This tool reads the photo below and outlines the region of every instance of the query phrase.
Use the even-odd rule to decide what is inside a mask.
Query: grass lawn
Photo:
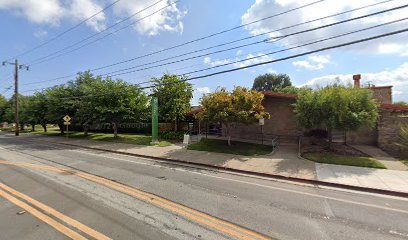
[[[119,134],[116,139],[112,133],[91,133],[90,132],[88,136],[84,136],[83,132],[69,132],[69,138],[77,138],[94,140],[112,142],[123,143],[139,145],[147,145],[145,146],[151,145],[152,140],[151,136],[136,134]],[[48,132],[38,131],[32,133],[36,134],[51,136],[66,137],[66,134],[61,134],[58,128],[54,129],[49,129]],[[167,141],[161,141],[156,145],[162,147],[171,145],[171,143]]]
[[[403,163],[408,166],[408,160],[402,160],[402,164]]]
[[[272,152],[272,147],[268,146],[250,143],[240,142],[231,142],[233,146],[228,146],[227,141],[222,140],[208,139],[202,139],[200,142],[188,145],[187,149],[192,150],[205,151],[212,152],[225,153],[242,155],[249,156],[260,155],[264,155]]]
[[[302,155],[302,156],[307,159],[315,162],[331,164],[344,165],[362,167],[376,168],[385,169],[386,167],[380,162],[374,159],[369,157],[365,157],[347,156],[330,153],[306,153]]]

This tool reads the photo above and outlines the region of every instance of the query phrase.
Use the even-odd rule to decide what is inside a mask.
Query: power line
[[[312,41],[308,41],[304,44],[296,45],[292,47],[283,49],[278,51],[271,52],[256,56],[239,60],[234,61],[207,68],[197,70],[179,74],[179,76],[183,76],[192,74],[209,70],[230,65],[232,65],[250,60],[261,58],[266,56],[291,50],[307,46],[326,41],[345,36],[361,32],[388,25],[396,23],[403,21],[408,20],[408,17],[376,25],[365,28],[352,31],[345,33],[340,34],[322,39]],[[43,90],[47,88],[40,88],[38,89],[32,89],[23,92],[30,92],[34,91]],[[153,82],[151,80],[142,82],[136,84],[139,85]],[[152,75],[150,74],[142,76],[144,77]],[[176,70],[186,69],[185,67]],[[230,59],[223,59],[220,61],[228,60]],[[198,64],[192,66],[197,66],[203,64]],[[250,53],[253,54],[255,53]]]
[[[153,64],[167,60],[179,57],[185,55],[183,54],[179,55],[170,57],[165,59],[143,64],[131,67],[110,72],[102,75],[108,75],[112,77],[146,70],[173,64],[182,62],[211,55],[222,52],[229,51],[265,42],[265,40],[255,42],[220,50],[213,52],[203,54],[190,57],[169,62],[161,64],[151,66],[137,69],[136,68],[145,66]],[[278,37],[275,42],[280,40],[284,38],[300,34],[334,26],[345,23],[358,20],[369,17],[401,9],[408,7],[408,4],[396,7],[357,17],[344,20],[329,24],[301,31],[299,31]],[[136,70],[127,71],[127,70],[134,69]],[[126,71],[128,72],[122,72]]]
[[[404,18],[388,22],[373,26],[344,33],[318,40],[308,41],[307,43],[299,45],[296,45],[292,47],[283,49],[278,51],[271,52],[256,56],[239,60],[222,64],[215,66],[188,72],[181,74],[178,76],[183,76],[192,74],[217,68],[235,64],[251,60],[260,58],[278,53],[280,53],[307,46],[315,44],[334,39],[361,32],[388,25],[393,24],[399,22],[408,20],[408,16],[407,18]],[[139,85],[142,84],[150,83],[153,81],[149,80],[151,81],[147,81],[138,83]],[[226,59],[222,59],[221,61],[228,60]]]
[[[256,37],[266,35],[271,33],[289,29],[310,23],[342,15],[367,8],[386,3],[390,2],[395,0],[384,0],[386,1],[379,2],[372,4],[365,5],[357,8],[352,9],[338,13],[322,17],[310,20],[300,23],[274,30],[259,34],[231,41],[225,43],[219,44],[205,48],[189,52],[176,56],[171,57],[171,59],[177,57],[188,55],[194,53],[200,52],[227,45]],[[129,62],[155,54],[159,53],[164,50],[159,51],[140,56],[126,60],[111,64],[89,70],[91,71],[95,71],[110,67],[121,64]],[[58,77],[46,80],[28,83],[24,85],[31,85],[37,83],[52,81],[76,76],[76,74],[66,75],[67,76]],[[240,45],[243,47],[251,45],[251,44],[247,45]],[[261,43],[265,41],[254,42],[257,43]],[[165,59],[156,62],[167,60],[170,58]],[[154,63],[148,63],[153,64]],[[232,50],[234,49],[229,49]]]
[[[143,9],[137,12],[114,24],[99,32],[89,36],[68,46],[54,52],[43,57],[38,58],[32,61],[31,65],[35,65],[54,59],[58,57],[79,49],[83,47],[83,46],[87,46],[87,44],[73,50],[51,57],[54,55],[62,52],[78,45],[94,37],[99,35],[116,26],[128,20],[141,13],[165,0],[159,0]],[[166,7],[161,8],[157,11],[133,22],[125,27],[120,29],[119,31],[126,28],[146,18],[151,16],[172,5],[179,1],[178,0],[170,3],[165,6]],[[109,33],[98,40],[91,42],[93,43],[108,36],[113,34],[113,33]],[[117,31],[116,31],[114,33],[119,32]]]
[[[216,72],[198,76],[194,77],[190,77],[181,81],[185,82],[195,80],[228,73],[259,66],[287,60],[304,56],[314,54],[320,52],[344,47],[378,39],[407,32],[408,32],[408,27],[403,29],[399,30],[369,37],[335,45],[305,52],[281,58],[263,62],[253,64],[242,67],[239,67],[231,69]],[[60,100],[65,99],[79,99],[83,98],[96,97],[124,92],[127,91],[121,91],[119,92],[114,92],[101,94],[78,96],[69,97],[55,98]],[[154,87],[154,84],[146,87],[140,87],[139,89],[143,90],[144,89],[148,89]],[[50,100],[45,98],[44,100]]]
[[[283,61],[312,54],[314,54],[320,52],[334,49],[348,46],[353,45],[364,42],[370,41],[381,38],[394,35],[403,33],[408,31],[408,27],[404,29],[395,31],[367,38],[357,40],[340,44],[322,48],[298,54],[297,54],[282,58],[263,62],[249,65],[244,67],[240,67],[228,70],[221,71],[209,74],[199,76],[186,79],[185,81],[189,81],[208,77],[217,75],[236,71],[254,67],[272,63]]]
[[[353,9],[342,12],[335,14],[311,20],[293,25],[270,31],[243,38],[224,43],[194,51],[187,54],[189,54],[207,50],[242,41],[257,37],[266,35],[271,33],[289,29],[317,21],[338,16],[341,15],[360,10],[366,8],[371,7],[389,2],[393,1],[395,0],[386,0],[384,1],[367,5]],[[172,49],[180,45],[176,45],[176,46],[151,53],[136,57],[115,63],[96,68],[90,70],[93,71],[100,70],[106,68],[125,63],[129,62],[143,58]],[[291,10],[291,11],[311,5],[308,4]],[[260,19],[256,21],[252,22],[253,23],[261,21]],[[319,1],[312,3],[313,4],[319,3]],[[284,12],[277,15],[281,15],[286,12]],[[193,40],[189,42],[196,41]]]
[[[327,0],[320,0],[318,1],[312,2],[292,9],[260,19],[244,24],[228,29],[208,35],[192,40],[167,48],[151,53],[140,56],[130,59],[116,63],[97,68],[93,69],[92,71],[98,70],[109,67],[128,62],[154,55],[183,46],[196,42],[216,36],[222,34],[241,28],[257,23],[263,21],[283,15],[300,9],[314,5],[321,2],[325,1]],[[390,1],[394,1],[392,0],[387,0]],[[243,39],[247,39],[249,38],[245,38]]]
[[[294,47],[287,48],[277,51],[266,53],[256,56],[235,61],[222,64],[207,68],[201,69],[180,74],[177,76],[184,76],[213,69],[230,65],[232,65],[250,60],[261,58],[266,56],[291,50],[307,46],[326,41],[331,40],[353,34],[358,33],[376,28],[377,28],[392,24],[408,20],[408,17],[399,19],[376,25],[360,29],[332,36],[322,39],[310,41],[304,41],[293,46]],[[198,66],[204,64],[196,64],[189,66],[180,68],[175,70],[180,70],[186,68]],[[32,89],[23,92],[30,92],[34,91],[43,90],[47,88],[40,88],[38,89]],[[152,83],[152,80],[141,82],[136,85],[140,85],[148,83]],[[229,60],[234,58],[228,58],[226,59],[222,59],[221,61]],[[151,76],[151,74],[150,74],[141,77]],[[265,51],[265,50],[258,52],[259,53]],[[277,49],[277,47],[271,49]],[[245,54],[241,54],[242,57]],[[255,54],[254,52],[250,54]],[[234,57],[241,56],[238,55]]]
[[[5,88],[5,92],[4,90],[0,95],[3,95],[7,93],[13,86],[12,85],[10,86]]]
[[[66,34],[71,31],[79,27],[91,19],[105,11],[110,8],[122,0],[116,0],[116,1],[106,6],[101,10],[88,17],[77,24],[62,32],[43,43],[40,44],[20,54],[12,58],[18,58],[34,51],[52,42]]]
[[[353,31],[337,35],[319,40],[314,41],[304,44],[293,47],[287,48],[281,50],[268,53],[258,56],[256,56],[231,62],[207,68],[189,72],[183,74],[187,75],[195,73],[209,70],[225,66],[232,65],[246,61],[256,59],[274,54],[292,50],[295,49],[301,48],[307,46],[330,40],[349,35],[369,30],[376,28],[385,26],[391,24],[408,20],[408,16],[404,18],[385,23]]]
[[[107,34],[99,38],[95,39],[92,41],[82,45],[76,48],[72,49],[68,51],[52,57],[47,59],[42,60],[31,65],[35,65],[40,64],[44,62],[47,62],[54,59],[59,57],[76,51],[85,47],[101,40],[107,37],[115,34],[120,31],[125,29],[143,20],[156,14],[161,12],[161,11],[174,4],[179,1],[176,1],[172,3],[167,5],[167,6],[161,8],[148,15],[133,22],[125,26]]]
[[[148,56],[166,51],[173,49],[190,44],[196,42],[216,36],[222,34],[250,25],[256,23],[279,16],[310,6],[321,2],[326,1],[327,0],[320,0],[310,3],[279,13],[251,22],[244,24],[228,29],[218,32],[202,37],[180,44],[164,49],[148,55]],[[40,59],[34,60],[35,62],[55,54],[58,53],[56,52]],[[78,44],[76,43],[59,51],[58,52],[60,52]],[[72,51],[75,51],[83,47],[80,47]],[[63,55],[64,54],[59,54],[58,57]],[[34,64],[38,64],[42,62],[36,62],[38,63],[34,63]],[[86,44],[82,46],[86,46],[90,44]],[[84,41],[82,41],[78,42],[79,43]],[[102,39],[105,37],[101,38]]]
[[[267,56],[274,54],[283,52],[303,47],[330,40],[341,37],[361,32],[388,25],[396,23],[403,21],[408,20],[408,16],[407,18],[404,18],[372,26],[365,28],[352,31],[345,33],[340,34],[322,39],[311,41],[309,41],[304,44],[298,44],[292,47],[283,49],[278,51],[271,52],[256,56],[235,61],[226,63],[211,67],[197,70],[188,72],[187,73],[179,74],[179,76],[189,75],[191,74],[209,70],[225,66],[232,65],[250,60],[251,60]],[[28,92],[47,89],[45,88],[38,88],[40,89],[34,89],[25,91],[23,92]],[[147,81],[138,83],[138,85],[142,84],[151,83],[152,81],[151,80]],[[184,68],[182,68],[176,70],[184,69],[187,67],[182,67]],[[222,59],[222,61],[226,60],[230,60],[228,59]],[[151,74],[147,75],[144,76],[150,76]],[[198,65],[194,65],[192,66],[196,66]],[[201,65],[203,64],[198,64]]]

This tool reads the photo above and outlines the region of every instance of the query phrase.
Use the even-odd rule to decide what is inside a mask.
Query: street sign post
[[[152,97],[152,102],[151,100],[152,108],[152,143],[155,144],[158,142],[158,98],[156,97]]]
[[[66,135],[68,138],[68,135],[69,127],[68,127],[71,123],[72,118],[68,115],[67,115],[63,117],[64,123],[65,126],[66,124]]]
[[[63,117],[63,120],[66,122],[70,122],[71,118],[69,115],[67,115]]]
[[[264,122],[264,118],[260,118],[259,120],[259,124],[261,127],[261,136],[262,146],[264,141],[263,130]]]

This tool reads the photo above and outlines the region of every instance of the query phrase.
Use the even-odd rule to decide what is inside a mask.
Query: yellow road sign
[[[66,122],[70,122],[71,119],[73,119],[69,116],[67,115],[63,117],[63,120]]]
[[[70,122],[64,122],[64,125],[70,125],[72,123]]]

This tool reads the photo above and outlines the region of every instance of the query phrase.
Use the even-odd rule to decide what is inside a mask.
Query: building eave
[[[379,105],[380,109],[389,110],[396,112],[408,112],[408,106],[396,104],[386,104],[384,103]]]

